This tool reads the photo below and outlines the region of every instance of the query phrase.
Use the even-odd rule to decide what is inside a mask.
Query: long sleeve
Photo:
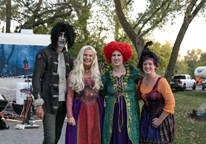
[[[140,93],[138,88],[140,83],[138,80],[138,85],[136,90],[138,101],[142,100],[141,99]]]
[[[174,114],[175,100],[173,94],[169,85],[166,79],[165,78],[161,78],[161,80],[159,82],[158,86],[158,90],[162,95],[164,97],[165,103],[165,108],[164,106],[163,110],[168,113]]]
[[[140,73],[137,68],[133,67],[134,69],[134,74],[135,72],[134,79],[136,84],[138,84],[139,79],[142,77]]]
[[[34,96],[35,100],[39,101],[40,102],[41,100],[41,103],[40,103],[36,105],[40,105],[44,104],[42,102],[44,102],[42,96],[42,80],[46,67],[46,57],[43,51],[44,50],[40,50],[36,56],[35,62],[33,75],[32,77],[32,81],[33,89],[32,93]]]
[[[103,88],[104,89],[100,90],[100,96],[104,98],[105,98],[105,97],[107,93],[107,83],[106,78],[106,74],[107,73],[103,74],[101,78],[102,78]]]
[[[70,86],[69,87],[70,79],[70,73],[67,79],[67,97],[66,102],[67,114],[67,118],[73,117],[73,113],[72,110],[73,104],[74,92]]]
[[[137,85],[136,91],[138,100],[139,102],[141,99],[140,94],[138,88],[139,83],[139,79],[142,77],[140,73],[137,68],[133,67],[134,69],[134,75],[135,73],[134,78],[135,82]]]

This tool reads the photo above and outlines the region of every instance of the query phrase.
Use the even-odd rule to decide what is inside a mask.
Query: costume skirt
[[[65,144],[101,144],[101,135],[103,119],[104,109],[104,103],[102,98],[101,97],[97,97],[92,104],[93,105],[87,105],[83,100],[79,99],[74,99],[73,102],[73,115],[76,122],[76,125],[74,126],[67,124],[65,140]]]
[[[175,125],[174,120],[174,116],[173,114],[169,114],[160,125],[156,128],[155,128],[151,125],[152,121],[152,119],[157,118],[160,116],[163,111],[163,109],[161,109],[154,113],[152,116],[147,114],[147,113],[144,106],[143,107],[141,115],[141,120],[140,137],[140,143],[143,144],[168,144],[173,142],[174,138],[174,129]]]
[[[110,144],[132,144],[128,136],[127,127],[127,115],[126,104],[125,100],[123,96],[122,96],[118,99],[117,99],[115,104],[113,118],[113,129],[112,138]]]

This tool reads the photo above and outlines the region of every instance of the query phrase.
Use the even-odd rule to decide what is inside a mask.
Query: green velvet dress
[[[105,73],[102,76],[103,83],[104,85],[104,89],[100,91],[100,95],[104,97],[108,93],[108,97],[106,102],[106,106],[105,110],[103,123],[102,138],[102,144],[109,144],[111,141],[113,130],[113,123],[116,123],[116,121],[113,121],[114,109],[115,104],[117,100],[119,97],[123,97],[125,99],[126,107],[127,115],[126,113],[127,119],[127,130],[128,136],[130,140],[133,144],[139,144],[139,140],[140,120],[140,114],[139,105],[136,92],[136,85],[141,77],[138,70],[135,67],[131,66],[125,66],[126,70],[126,74],[118,81],[118,80],[113,74],[113,69],[109,70]],[[118,86],[121,79],[122,92],[120,93],[117,91],[119,90]],[[122,107],[122,104],[119,106]]]

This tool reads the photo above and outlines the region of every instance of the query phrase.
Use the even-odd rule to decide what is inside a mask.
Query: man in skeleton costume
[[[76,35],[71,25],[63,23],[58,23],[51,29],[51,44],[43,49],[40,49],[36,56],[35,64],[34,69],[32,81],[33,89],[32,93],[33,93],[35,99],[34,104],[36,107],[36,112],[37,116],[41,118],[43,121],[44,135],[44,139],[43,144],[56,144],[60,138],[63,125],[66,114],[66,80],[69,73],[72,69],[73,65],[73,57],[70,53],[66,51],[65,45],[67,44],[67,48],[69,49],[73,46],[75,39]]]

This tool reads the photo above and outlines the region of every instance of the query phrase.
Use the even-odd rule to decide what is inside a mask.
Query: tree
[[[57,20],[62,18],[63,19],[70,16],[73,10],[70,1],[61,1],[57,0],[51,1],[45,1],[41,0],[35,1],[29,1],[15,0],[16,7],[17,6],[22,8],[17,11],[15,17],[13,14],[13,19],[20,24],[16,29],[15,31],[18,32],[23,28],[26,29],[33,29],[39,26],[46,27],[47,27],[47,23],[49,25],[53,23]]]
[[[178,74],[189,74],[188,68],[189,69],[188,65],[187,60],[186,58],[181,59],[180,54],[178,54],[178,58],[176,63],[174,71],[173,70],[173,75]]]
[[[158,66],[157,72],[159,75],[164,76],[165,72],[166,69],[169,62],[168,56],[169,57],[170,57],[172,49],[172,47],[173,43],[169,41],[165,41],[165,45],[164,43],[163,45],[158,42],[154,42],[153,46],[154,45],[151,49],[153,51],[160,57],[159,68]]]
[[[11,17],[11,0],[7,0],[6,9],[6,33],[10,33]]]
[[[167,16],[174,11],[174,5],[172,0],[165,0],[161,1],[155,0],[148,0],[148,4],[146,9],[145,12],[141,13],[138,14],[137,22],[132,26],[127,20],[123,12],[121,4],[121,0],[114,0],[116,11],[118,18],[125,32],[129,38],[132,42],[139,56],[140,56],[140,54],[144,45],[144,41],[143,37],[147,34],[155,29],[155,28],[160,27],[166,22],[168,18]],[[128,5],[131,3],[131,0],[130,1],[126,1]]]
[[[10,33],[10,29],[12,17],[13,14],[14,16],[14,13],[13,12],[17,10],[17,7],[16,7],[11,4],[11,0],[3,0],[1,1],[0,2],[0,19],[1,21],[5,21],[6,23],[6,33]],[[4,32],[4,26],[2,29],[2,32]]]
[[[75,18],[75,14],[72,12],[76,12],[80,13],[82,12],[82,8],[86,2],[87,6],[89,6],[93,5],[98,2],[95,1],[97,0],[55,0],[51,1],[41,0],[16,0],[12,1],[12,5],[10,4],[11,0],[4,0],[0,2],[1,5],[0,8],[1,15],[0,20],[6,21],[7,23],[8,19],[10,19],[18,23],[18,25],[16,28],[15,32],[20,32],[21,28],[28,29],[33,29],[35,33],[44,33],[48,32],[53,25],[52,24],[59,21],[65,21],[63,20],[69,21]]]
[[[189,69],[188,64],[185,60],[180,60],[179,62],[178,60],[175,66],[175,68],[173,72],[173,75],[178,74],[189,74],[189,70],[188,72]]]
[[[202,52],[199,60],[198,63],[199,66],[206,66],[206,52],[203,53]]]
[[[187,30],[190,24],[194,18],[198,13],[201,9],[202,8],[205,6],[206,0],[201,0],[198,4],[198,0],[189,0],[187,5],[185,13],[183,22],[181,27],[174,44],[170,59],[169,64],[168,64],[166,72],[164,77],[166,78],[168,82],[170,82],[177,59],[178,54],[180,46]]]
[[[186,57],[185,55],[184,57],[184,61],[186,62],[188,66],[188,70],[187,70],[189,74],[193,77],[195,77],[194,74],[194,69],[195,71],[196,67],[201,66],[200,59],[200,57],[203,52],[203,50],[199,48],[195,49],[193,48],[192,50],[188,50],[187,53]]]
[[[144,36],[153,30],[157,27],[161,27],[165,22],[171,14],[174,14],[178,12],[184,12],[185,8],[186,8],[184,20],[174,45],[168,66],[164,76],[167,79],[168,83],[171,79],[172,74],[174,69],[177,58],[180,45],[183,39],[189,25],[194,18],[201,9],[204,11],[203,8],[205,6],[206,0],[201,0],[200,2],[196,0],[180,0],[176,1],[172,0],[165,0],[161,1],[157,0],[148,0],[148,4],[146,9],[144,13],[139,13],[137,21],[134,27],[131,26],[127,20],[123,12],[121,5],[121,0],[114,0],[117,15],[122,26],[127,35],[132,42],[135,47],[137,51],[138,55],[140,55],[144,42],[143,36]],[[138,32],[133,31],[136,27]],[[176,16],[172,15],[172,20],[173,19],[176,18],[174,17]],[[127,5],[132,0],[128,0],[128,1]]]

